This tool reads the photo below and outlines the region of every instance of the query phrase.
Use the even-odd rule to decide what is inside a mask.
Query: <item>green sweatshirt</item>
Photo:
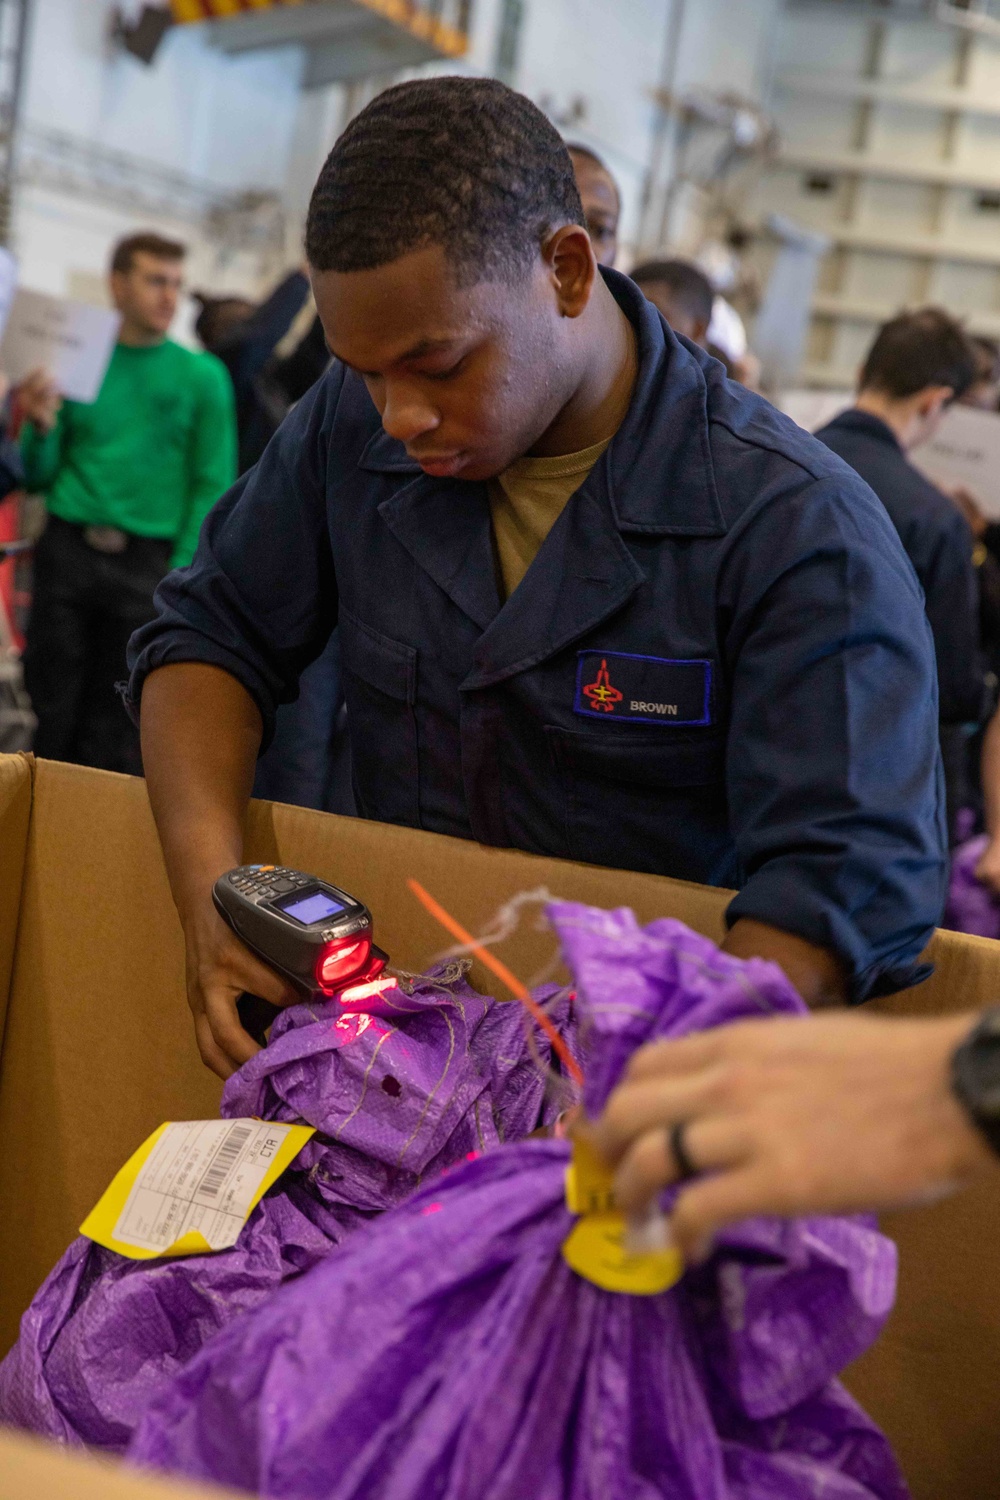
[[[65,401],[53,431],[43,435],[27,423],[21,445],[28,490],[44,493],[50,513],[76,524],[114,526],[134,535],[173,540],[172,567],[190,562],[204,515],[236,478],[235,400],[227,370],[214,356],[190,351],[169,340],[149,348],[117,345],[96,401],[90,405]]]

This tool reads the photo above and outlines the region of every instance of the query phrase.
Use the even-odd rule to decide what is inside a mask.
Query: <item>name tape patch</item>
[[[708,725],[711,721],[711,686],[712,662],[702,659],[671,659],[623,653],[587,650],[579,652],[574,711],[578,714],[602,720],[677,726]]]

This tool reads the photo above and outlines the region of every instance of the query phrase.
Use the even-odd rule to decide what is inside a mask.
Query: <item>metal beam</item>
[[[369,76],[392,72],[437,59],[440,55],[426,43],[394,28],[379,26],[349,34],[343,40],[323,42],[308,49],[302,87],[310,89]]]
[[[288,45],[304,46],[310,59],[306,74],[306,88],[461,55],[466,47],[470,5],[461,2],[454,9],[458,26],[444,21],[445,0],[427,0],[396,6],[385,0],[314,0],[310,3],[280,6],[235,15],[209,23],[209,37],[215,46],[229,54]],[[338,62],[336,49],[342,49],[343,59]]]
[[[321,0],[323,2],[265,10],[229,17],[207,23],[212,44],[228,54],[297,43],[308,45],[337,38],[380,18],[352,0]]]

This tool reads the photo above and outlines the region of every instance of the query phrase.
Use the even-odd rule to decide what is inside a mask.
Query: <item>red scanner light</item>
[[[398,988],[398,981],[396,977],[381,977],[365,982],[355,984],[341,991],[338,998],[342,1005],[356,1005],[363,1001],[382,995],[387,991]]]
[[[322,991],[331,993],[348,980],[365,969],[370,955],[371,939],[366,936],[359,939],[350,938],[327,944],[321,951],[317,959],[315,972],[317,984]]]

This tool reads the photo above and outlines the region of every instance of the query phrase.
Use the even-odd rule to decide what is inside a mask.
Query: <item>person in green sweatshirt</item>
[[[32,605],[27,629],[25,680],[38,720],[34,749],[42,756],[141,775],[138,734],[120,705],[115,685],[125,674],[125,649],[131,633],[153,617],[153,592],[166,572],[191,561],[204,515],[236,478],[236,431],[233,389],[224,365],[212,355],[184,348],[166,337],[176,312],[185,247],[147,232],[124,239],[114,249],[110,273],[111,298],[122,316],[118,342],[95,403],[63,402],[44,371],[29,377],[18,392],[26,423],[21,441],[27,488],[45,496],[49,521],[36,549]]]

